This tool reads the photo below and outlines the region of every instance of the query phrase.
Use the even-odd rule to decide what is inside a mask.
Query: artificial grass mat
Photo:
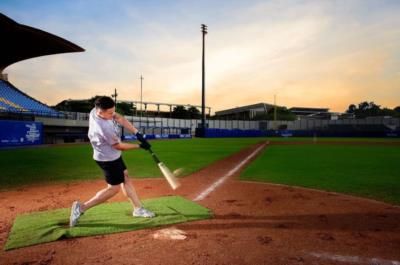
[[[89,210],[79,218],[78,225],[70,229],[69,222],[70,209],[68,208],[25,214],[17,216],[4,249],[8,250],[48,242],[55,241],[64,238],[68,238],[90,236],[115,233],[136,230],[203,219],[211,218],[212,214],[210,210],[179,196],[167,196],[142,201],[144,206],[155,213],[157,217],[151,218],[144,218],[132,217],[132,206],[129,202],[107,203],[99,205]]]

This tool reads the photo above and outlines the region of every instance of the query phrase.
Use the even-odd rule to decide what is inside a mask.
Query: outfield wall
[[[207,128],[220,129],[260,130],[272,130],[281,128],[285,128],[289,130],[312,130],[325,128],[331,125],[383,125],[393,129],[400,127],[400,118],[370,117],[365,119],[324,120],[320,119],[307,119],[291,121],[260,121],[238,120],[206,120]],[[182,119],[164,118],[150,117],[126,116],[127,119],[134,122],[135,126],[143,128],[159,127],[170,128],[189,128],[194,131],[202,121],[198,119]],[[51,123],[53,125],[66,123],[69,126],[87,126],[88,114],[86,113],[79,113],[65,112],[68,118],[61,121],[56,121],[61,119],[42,118],[38,117],[37,120],[45,123],[43,124]]]
[[[202,120],[196,119],[183,119],[161,118],[154,117],[148,118],[143,118],[132,116],[125,116],[129,121],[133,121],[136,126],[144,128],[149,127],[160,127],[167,128],[165,127],[174,128],[189,128],[193,131],[198,127]],[[259,121],[233,120],[207,120],[206,123],[208,128],[223,129],[231,129],[252,130],[256,130],[260,129],[259,125]]]
[[[322,120],[312,119],[289,121],[260,121],[260,128],[266,130],[275,130],[280,128],[290,130],[310,130],[323,129],[333,125],[383,125],[389,128],[394,130],[400,127],[400,119],[398,118],[370,117],[372,118],[360,119],[354,119],[332,120]]]
[[[373,117],[374,118],[360,119],[326,120],[309,119],[292,121],[260,121],[238,120],[206,120],[207,126],[211,133],[209,137],[222,137],[225,135],[242,135],[241,130],[249,132],[248,136],[253,135],[254,131],[268,132],[268,135],[277,135],[281,134],[299,136],[307,136],[314,135],[317,130],[319,135],[348,136],[360,136],[364,127],[367,131],[366,135],[379,137],[383,137],[400,128],[400,118],[395,118]],[[44,127],[44,143],[54,143],[83,141],[87,140],[88,117],[88,113],[65,113],[65,118],[35,117],[35,121],[43,123]],[[179,119],[150,117],[126,116],[127,119],[135,124],[143,133],[163,137],[170,135],[195,134],[196,128],[200,127],[201,120],[191,119]],[[221,133],[221,130],[231,130],[233,133],[227,132]],[[125,130],[124,135],[130,136]],[[243,136],[247,136],[245,132]]]

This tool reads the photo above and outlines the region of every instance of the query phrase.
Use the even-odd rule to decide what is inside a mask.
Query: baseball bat
[[[166,179],[173,190],[177,189],[180,185],[180,183],[176,177],[175,176],[164,163],[160,161],[156,154],[150,149],[148,150],[152,156],[154,160],[157,164],[161,171],[163,175]]]

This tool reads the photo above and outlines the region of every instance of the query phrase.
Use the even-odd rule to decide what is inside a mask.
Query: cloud
[[[335,2],[327,1],[266,1],[232,2],[228,5],[211,2],[192,4],[185,2],[175,2],[171,6],[149,4],[133,5],[128,2],[121,3],[115,11],[118,16],[110,16],[107,3],[99,7],[94,5],[89,8],[85,2],[80,2],[80,8],[69,4],[68,10],[75,10],[74,22],[64,23],[70,19],[59,11],[48,12],[51,16],[41,18],[36,25],[74,41],[87,50],[83,53],[56,55],[24,61],[7,68],[11,81],[18,87],[47,103],[54,104],[66,98],[87,98],[97,94],[111,94],[116,87],[121,99],[138,100],[140,96],[140,75],[144,76],[144,100],[172,103],[201,104],[201,42],[200,23],[208,23],[210,33],[206,35],[206,65],[207,105],[216,110],[260,102],[272,102],[274,93],[280,105],[293,106],[328,107],[336,111],[343,111],[350,104],[369,99],[390,107],[397,106],[400,96],[398,91],[400,58],[400,27],[399,6],[385,1],[378,5],[368,1]],[[27,18],[24,23],[30,24]]]

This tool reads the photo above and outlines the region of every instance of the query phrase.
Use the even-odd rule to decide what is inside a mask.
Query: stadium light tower
[[[274,121],[276,124],[277,112],[276,97],[276,93],[274,96]]]
[[[142,113],[143,115],[142,109],[143,99],[142,99],[143,83],[143,79],[144,79],[142,75],[140,77],[140,82],[141,80],[140,85],[141,90],[140,95],[140,125],[141,127]]]
[[[208,32],[207,31],[207,27],[205,24],[201,24],[202,38],[202,115],[201,113],[202,117],[201,127],[203,136],[205,135],[205,131],[206,127],[205,120],[206,116],[205,111],[205,36]]]
[[[117,101],[117,96],[118,96],[116,88],[115,87],[114,94],[110,95],[114,98],[115,105],[116,107]]]

